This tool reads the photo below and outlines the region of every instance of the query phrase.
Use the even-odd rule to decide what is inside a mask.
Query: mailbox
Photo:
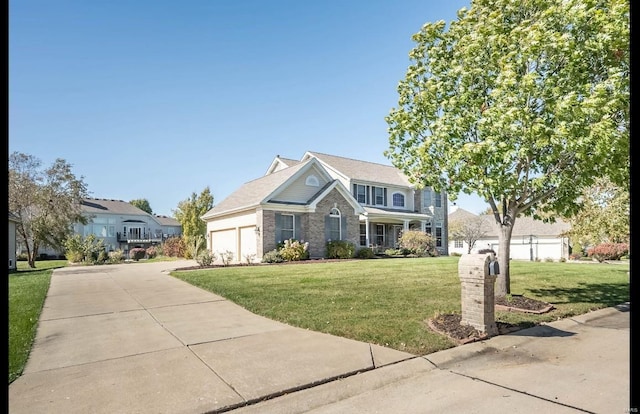
[[[496,260],[489,262],[489,275],[496,275],[496,276],[500,274],[499,268],[499,264],[497,260]]]

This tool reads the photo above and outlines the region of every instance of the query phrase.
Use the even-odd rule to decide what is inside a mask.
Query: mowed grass
[[[52,260],[50,261],[36,261],[36,269],[30,269],[26,261],[17,261],[18,271],[9,274],[8,292],[9,310],[9,348],[8,352],[9,364],[9,383],[13,382],[17,377],[21,375],[26,364],[36,333],[39,318],[50,283],[51,276],[53,269],[67,266],[67,260]]]
[[[222,296],[254,313],[295,326],[385,346],[418,355],[425,355],[455,346],[452,341],[428,328],[426,321],[438,314],[461,313],[461,290],[458,275],[458,256],[432,258],[373,259],[315,263],[311,261],[278,265],[264,265],[217,268],[171,272],[173,276]],[[539,315],[510,312],[496,312],[496,320],[527,327],[619,304],[630,300],[628,264],[534,262],[511,261],[511,292],[551,303],[556,307],[553,311]]]

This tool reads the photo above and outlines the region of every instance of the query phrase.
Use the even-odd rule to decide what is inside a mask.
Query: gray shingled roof
[[[181,226],[180,222],[174,218],[162,215],[154,215],[154,217],[159,224],[163,226]]]
[[[9,221],[20,222],[20,218],[18,216],[11,212],[8,212],[8,219]]]
[[[464,209],[458,207],[457,209],[448,215],[448,218],[450,222],[458,220],[462,220],[479,216],[475,214]]]
[[[332,167],[336,170],[353,180],[382,183],[401,186],[412,186],[407,177],[398,169],[393,166],[341,157],[332,155],[309,151],[308,154],[313,156]]]
[[[82,199],[81,205],[82,211],[85,213],[93,214],[106,213],[122,214],[141,215],[148,216],[148,213],[127,202],[120,200],[97,199],[93,198]]]
[[[530,235],[541,236],[558,236],[567,231],[571,228],[570,224],[559,219],[554,223],[546,223],[540,220],[536,220],[531,217],[520,216],[516,219],[512,234],[512,239]],[[493,215],[481,215],[479,216],[459,208],[459,209],[448,215],[449,222],[457,220],[463,220],[467,218],[478,217],[487,223],[486,228],[490,230],[485,234],[484,238],[491,237],[498,237],[499,233]]]
[[[224,212],[257,206],[269,195],[304,166],[308,163],[298,163],[298,164],[272,173],[244,184],[201,217],[204,218]]]

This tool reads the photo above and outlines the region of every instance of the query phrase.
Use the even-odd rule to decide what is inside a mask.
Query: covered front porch
[[[382,213],[374,214],[368,212],[360,216],[360,247],[370,247],[375,253],[383,253],[386,249],[393,248],[398,248],[398,242],[403,232],[407,230],[419,230],[424,232],[431,233],[432,227],[432,221],[430,217],[422,214],[398,213]]]

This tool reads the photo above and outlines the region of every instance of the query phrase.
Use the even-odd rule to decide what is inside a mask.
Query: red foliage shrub
[[[587,250],[587,255],[594,258],[600,262],[607,260],[618,260],[622,257],[628,255],[629,251],[629,245],[626,243],[603,243]]]
[[[184,257],[185,251],[186,250],[184,241],[183,241],[182,237],[169,237],[163,244],[162,249],[164,256],[173,257]]]
[[[138,247],[131,249],[129,252],[129,258],[133,260],[137,261],[144,258],[146,254],[146,250],[143,248]]]

